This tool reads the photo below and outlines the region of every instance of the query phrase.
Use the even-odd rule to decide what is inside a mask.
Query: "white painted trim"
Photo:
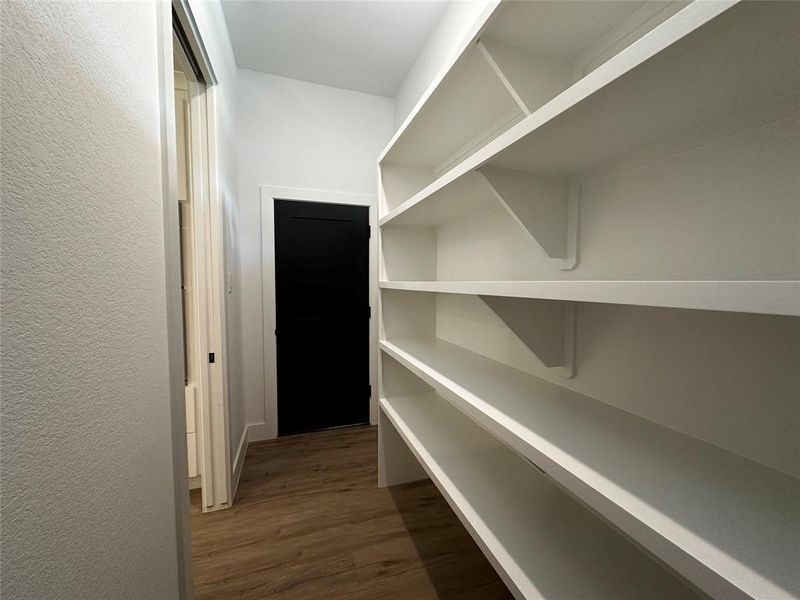
[[[244,427],[242,434],[237,450],[233,466],[231,500],[231,505],[235,500],[236,492],[237,492],[242,470],[244,463],[249,443],[248,436],[249,427]]]
[[[172,0],[172,6],[174,14],[182,29],[190,46],[194,58],[200,70],[205,83],[210,86],[217,84],[217,79],[212,65],[195,20],[189,5],[189,0]]]
[[[254,424],[248,424],[247,429],[248,443],[252,443],[266,440],[273,439],[277,436],[276,429],[266,423],[258,423]]]
[[[374,194],[260,185],[262,241],[262,309],[264,364],[264,422],[248,424],[252,441],[277,438],[277,385],[276,342],[274,334],[276,326],[275,301],[274,217],[274,199],[280,199],[365,206],[369,206],[369,221],[372,233],[369,242],[369,302],[373,309],[369,327],[369,362],[370,382],[373,392],[370,402],[370,424],[376,424],[378,412],[377,393],[377,366],[378,358],[377,335],[377,309],[378,297],[377,274],[377,198]]]
[[[169,4],[159,2],[156,6],[157,24],[157,54],[159,85],[160,146],[162,177],[162,204],[164,227],[165,278],[167,336],[169,369],[169,396],[171,424],[175,531],[178,598],[183,600],[192,598],[191,542],[186,433],[186,422],[183,367],[182,303],[180,285],[180,237],[178,215],[178,186],[173,59],[172,11]]]
[[[206,246],[209,253],[210,284],[212,293],[209,299],[209,323],[211,338],[210,351],[215,352],[216,362],[210,366],[212,401],[213,455],[215,460],[215,473],[221,473],[218,489],[224,490],[224,499],[220,496],[220,507],[223,503],[230,507],[233,499],[229,420],[229,404],[227,380],[228,367],[227,352],[226,307],[227,296],[225,279],[224,226],[223,200],[219,183],[219,166],[217,124],[216,91],[214,87],[206,87],[207,167],[209,195],[208,212],[209,225]]]
[[[197,411],[198,469],[201,476],[202,508],[203,512],[228,508],[232,499],[230,435],[228,427],[227,366],[226,348],[223,225],[223,211],[218,179],[217,119],[215,98],[216,92],[213,86],[193,80],[194,73],[186,73],[189,77],[189,102],[188,139],[189,171],[195,292],[194,299],[197,318],[196,339],[196,377]],[[194,22],[189,11],[180,21],[192,48],[204,48],[195,27],[187,28],[185,24]],[[206,78],[213,83],[213,71],[205,51],[194,57]],[[189,10],[185,2],[175,1],[173,8]],[[216,362],[209,364],[208,357],[213,351]]]
[[[211,289],[209,273],[208,229],[209,225],[208,208],[209,194],[207,171],[207,144],[205,86],[195,81],[189,81],[189,134],[188,138],[189,172],[193,242],[195,294],[194,293],[195,313],[198,317],[196,334],[197,352],[196,378],[197,408],[198,469],[201,475],[202,507],[203,512],[217,508],[219,498],[216,492],[212,438],[212,412],[210,369],[206,358],[211,349],[209,294]]]

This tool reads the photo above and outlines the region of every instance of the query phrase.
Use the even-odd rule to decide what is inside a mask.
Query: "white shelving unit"
[[[742,591],[755,598],[779,598],[798,583],[797,554],[800,537],[800,486],[795,478],[762,466],[711,445],[542,380],[449,343],[434,339],[381,341],[382,350],[413,373],[491,433],[545,471],[552,478],[668,564],[673,565],[716,597],[732,597]],[[776,573],[783,573],[785,578],[774,581]]]
[[[429,89],[380,157],[381,339],[380,483],[388,486],[430,476],[517,598],[672,597],[700,592],[715,598],[800,598],[800,400],[800,282],[800,3],[701,1],[689,2],[500,2],[489,7],[458,54]],[[555,505],[575,516],[551,517]]]
[[[483,434],[477,426],[433,393],[381,399],[381,408],[488,556],[507,584],[519,598],[586,598],[615,600],[640,598],[673,600],[696,597],[693,593],[576,501],[566,497],[551,481],[502,444]],[[603,553],[594,552],[594,547],[603,547]],[[564,562],[564,556],[572,557],[569,563]]]

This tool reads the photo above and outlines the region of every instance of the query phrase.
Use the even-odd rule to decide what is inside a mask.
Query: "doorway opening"
[[[173,10],[173,72],[176,194],[175,198],[176,221],[178,248],[183,364],[183,385],[185,408],[185,428],[188,487],[200,490],[202,511],[207,512],[230,507],[232,500],[230,450],[228,439],[228,405],[226,382],[225,330],[224,326],[225,296],[221,212],[216,180],[216,132],[214,108],[214,74],[201,47],[190,13]]]
[[[278,435],[284,435],[368,423],[370,413],[369,326],[371,311],[369,300],[369,208],[364,206],[274,199],[277,376],[278,398]]]
[[[225,315],[226,298],[222,197],[219,188],[216,113],[217,79],[187,0],[157,3],[157,32],[163,225],[164,229],[165,288],[167,310],[166,321],[170,383],[169,393],[175,527],[178,567],[179,598],[191,598],[193,594],[189,489],[191,472],[200,489],[202,512],[230,507],[233,496],[228,424],[227,369]]]

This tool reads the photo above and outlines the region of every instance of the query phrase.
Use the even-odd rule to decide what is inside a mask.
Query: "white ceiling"
[[[412,64],[437,22],[446,4],[444,0],[221,0],[237,64],[240,67],[316,83],[390,97],[395,95]]]

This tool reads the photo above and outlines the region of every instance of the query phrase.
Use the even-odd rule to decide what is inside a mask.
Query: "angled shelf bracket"
[[[546,256],[558,262],[561,270],[571,270],[577,265],[580,206],[580,189],[578,185],[569,183],[565,178],[541,175],[489,166],[478,168],[478,173],[482,175],[491,193],[519,226],[529,234]]]
[[[539,55],[527,49],[522,48],[490,38],[481,38],[476,44],[478,50],[526,117],[572,84],[571,66],[561,61]]]
[[[532,111],[528,107],[525,102],[519,94],[517,90],[497,61],[483,40],[478,40],[477,47],[480,53],[489,65],[492,70],[512,97],[519,108],[523,112],[524,116],[530,115]]]
[[[487,296],[479,295],[481,299],[539,359],[544,365],[562,377],[569,378],[574,375],[574,363],[576,303],[569,301],[547,300],[497,296]]]

